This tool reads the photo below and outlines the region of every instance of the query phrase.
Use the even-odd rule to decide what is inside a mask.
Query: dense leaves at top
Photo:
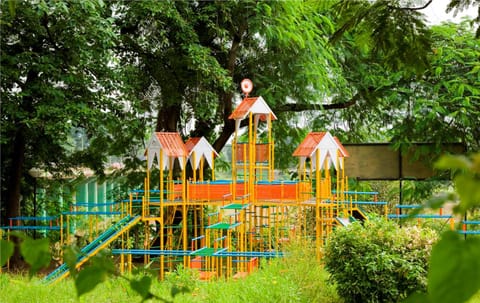
[[[22,179],[30,177],[27,172],[33,167],[44,168],[51,172],[66,172],[71,168],[88,165],[101,174],[107,154],[122,154],[137,132],[138,122],[132,120],[135,112],[130,111],[123,99],[123,86],[113,52],[117,36],[110,18],[105,13],[107,8],[100,1],[89,1],[59,2],[2,2],[1,27],[2,68],[1,83],[2,113],[1,117],[2,171],[2,206],[6,206],[6,216],[18,216],[20,195],[28,196],[28,185],[20,187]],[[89,142],[81,149],[76,151],[72,137],[75,129],[82,129],[88,134]]]
[[[279,118],[274,128],[278,164],[283,168],[291,165],[291,151],[309,130],[333,130],[343,141],[392,140],[396,142],[453,140],[464,142],[473,147],[478,146],[478,45],[468,24],[427,28],[420,8],[408,7],[401,1],[122,1],[39,1],[3,1],[1,9],[1,85],[2,203],[8,216],[18,215],[20,197],[30,197],[28,170],[34,167],[45,168],[52,172],[64,172],[73,167],[88,166],[101,174],[107,155],[129,155],[129,160],[136,160],[149,131],[180,131],[183,136],[206,136],[218,151],[226,144],[234,129],[234,123],[228,117],[241,97],[238,85],[243,78],[251,78],[254,84],[252,95],[262,95]],[[74,138],[79,132],[87,137],[83,147],[75,146]],[[130,169],[135,161],[125,161]]]
[[[342,43],[341,64],[352,87],[337,94],[341,96],[354,96],[355,103],[348,108],[335,113],[332,125],[336,133],[347,131],[342,137],[350,141],[364,142],[369,141],[392,141],[397,147],[404,143],[419,142],[432,142],[438,145],[447,142],[463,142],[469,150],[479,149],[479,126],[478,117],[480,110],[480,96],[478,88],[480,83],[480,69],[478,59],[480,55],[479,40],[475,38],[471,27],[467,21],[460,24],[449,24],[434,26],[430,28],[432,43],[431,50],[428,55],[429,66],[423,73],[419,74],[401,70],[397,71],[384,69],[368,50],[362,49],[353,35],[345,35]],[[326,123],[329,116],[321,115],[319,120]]]
[[[363,1],[341,1],[333,7],[337,13],[338,27],[331,39],[334,43],[340,40],[343,34],[348,31],[354,31],[356,36],[361,38],[356,40],[363,48],[370,48],[374,56],[382,58],[387,67],[395,69],[412,70],[417,72],[421,72],[429,66],[426,50],[430,49],[431,42],[430,37],[430,33],[425,23],[425,16],[416,8],[403,6],[401,1],[377,1],[373,2]]]
[[[281,107],[289,96],[299,103],[316,103],[320,105],[325,93],[333,84],[333,71],[336,67],[331,49],[327,46],[328,35],[333,32],[333,25],[322,11],[322,4],[317,2],[258,2],[254,1],[192,2],[162,2],[138,1],[134,2],[118,2],[115,6],[123,17],[118,19],[121,36],[122,59],[133,68],[143,81],[139,82],[138,90],[157,112],[155,129],[171,131],[184,130],[184,135],[205,136],[211,140],[217,150],[221,149],[233,132],[233,122],[227,118],[234,108],[234,97],[238,100],[239,84],[244,77],[252,78],[254,85],[254,95],[262,95],[275,112],[289,110]],[[191,117],[195,118],[194,130],[184,129]],[[219,134],[214,133],[216,126],[220,126]]]

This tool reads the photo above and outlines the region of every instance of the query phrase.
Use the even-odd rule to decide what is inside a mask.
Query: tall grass
[[[220,280],[213,282],[203,282],[198,280],[193,272],[183,269],[168,275],[165,281],[154,281],[151,288],[152,293],[164,299],[171,300],[171,287],[188,287],[190,292],[176,296],[174,302],[318,302],[332,303],[341,302],[333,286],[327,283],[327,275],[320,263],[316,262],[314,250],[303,243],[290,245],[287,249],[288,256],[282,259],[262,260],[261,268],[244,278],[236,280]],[[140,302],[141,298],[130,288],[127,280],[119,278],[111,279],[98,286],[91,292],[77,299],[75,287],[70,279],[54,285],[43,285],[40,279],[35,278],[30,281],[26,277],[18,275],[0,274],[0,303],[33,302]]]

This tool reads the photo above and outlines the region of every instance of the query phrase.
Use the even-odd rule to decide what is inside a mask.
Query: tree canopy
[[[29,2],[14,2],[14,9],[8,9],[9,2],[2,2],[1,17],[1,92],[2,104],[1,127],[1,151],[2,203],[7,217],[18,216],[21,196],[27,197],[31,189],[28,171],[35,167],[54,173],[69,173],[71,168],[85,166],[94,168],[98,173],[102,173],[106,155],[123,154],[138,130],[139,123],[134,119],[136,112],[130,110],[136,103],[125,102],[121,75],[112,51],[117,38],[113,23],[106,14],[106,6],[99,1],[83,1]],[[72,145],[72,133],[77,129],[84,129],[89,139],[88,146],[77,151]]]
[[[129,156],[132,167],[146,135],[152,131],[180,131],[184,137],[205,136],[219,152],[234,131],[234,123],[228,117],[241,97],[238,83],[244,78],[250,78],[254,84],[253,95],[262,95],[279,119],[274,128],[278,153],[277,160],[284,167],[289,165],[291,151],[308,130],[335,130],[341,139],[350,141],[379,140],[398,142],[449,140],[463,142],[473,148],[478,148],[479,44],[469,23],[428,27],[419,7],[409,7],[400,1],[124,1],[87,0],[83,1],[3,1],[1,5],[1,85],[2,203],[6,216],[17,216],[20,211],[20,196],[29,196],[29,170],[35,166],[52,172],[67,173],[72,167],[89,166],[101,175],[107,155]],[[83,148],[74,148],[71,141],[76,131],[87,134],[88,144]]]

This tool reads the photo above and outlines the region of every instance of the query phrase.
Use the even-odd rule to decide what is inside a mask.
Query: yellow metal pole
[[[250,148],[248,144],[243,144],[243,175],[244,193],[242,194],[246,195],[248,192],[248,187],[249,185],[248,180],[248,176],[247,163],[248,163]],[[248,151],[247,149],[248,147]]]
[[[147,189],[147,182],[148,178],[145,178],[144,181],[144,195],[142,196],[141,211],[142,215],[142,219],[146,217],[145,209],[146,207],[146,198],[145,200]]]
[[[145,187],[144,198],[145,196],[144,203],[141,204],[147,204],[142,206],[142,214],[143,218],[147,217],[149,212],[149,205],[150,201],[149,197],[150,179],[150,168],[148,162],[149,164],[149,153],[147,149],[147,163],[146,178]]]
[[[267,120],[268,134],[268,168],[269,170],[268,175],[268,179],[270,182],[273,181],[274,177],[274,144],[272,134],[272,113],[269,113]]]
[[[120,255],[120,272],[123,276],[124,272],[124,269],[125,263],[123,250],[125,249],[125,245],[123,236],[122,234],[122,238],[121,245],[122,253]]]
[[[69,229],[70,223],[70,217],[68,214],[66,217],[67,221],[66,226],[66,240],[67,244],[70,239],[70,227]]]
[[[252,183],[253,179],[253,167],[254,163],[251,163],[255,160],[254,159],[252,155],[255,151],[254,148],[255,148],[253,140],[253,115],[251,111],[249,114],[249,129],[248,138],[249,136],[248,143],[249,147],[248,149],[249,153],[248,160],[248,187],[249,201],[251,201],[253,197],[252,196],[253,192],[252,187],[253,187]]]
[[[131,275],[132,271],[132,256],[133,255],[129,254],[127,256],[128,274],[129,272]]]
[[[150,248],[150,237],[149,222],[150,221],[146,220],[144,222],[144,230],[145,234],[144,247],[145,250],[149,250]],[[150,261],[150,256],[149,254],[145,254],[144,257],[144,265],[147,265]]]
[[[164,230],[165,226],[164,219],[165,221],[164,208],[164,160],[163,149],[160,150],[159,168],[160,172],[159,173],[159,182],[160,180],[159,189],[159,199],[160,208],[159,210],[160,216],[159,220],[160,224],[159,238],[160,248],[161,252],[165,249],[164,244]],[[160,280],[164,280],[164,259],[165,257],[163,253],[160,256],[159,272]]]
[[[212,165],[211,169],[212,173],[211,172],[212,177],[212,180],[215,180],[215,153],[213,151],[211,152],[212,162],[211,160]]]
[[[272,231],[272,227],[271,216],[272,216],[271,211],[271,207],[268,207],[267,212],[267,223],[268,241],[268,250],[271,250],[272,248],[272,234],[271,236]]]
[[[231,167],[232,171],[232,186],[231,190],[233,202],[236,198],[236,191],[237,165],[237,161],[236,157],[237,157],[236,153],[237,145],[237,127],[236,125],[232,144],[232,151],[231,153],[232,163]],[[235,119],[235,123],[237,126],[237,121]]]
[[[61,213],[60,218],[60,243],[61,247],[63,247],[65,243],[64,242],[63,234],[64,230],[63,225],[63,216]],[[63,255],[63,251],[62,249],[62,253]]]
[[[321,241],[322,241],[320,233],[320,226],[322,222],[320,222],[324,219],[320,217],[320,200],[322,193],[322,189],[320,180],[321,176],[320,157],[320,150],[318,149],[314,152],[316,152],[316,172],[315,170],[316,176],[316,212],[315,210],[316,216],[316,249],[317,259],[321,258],[320,257]]]
[[[192,153],[192,162],[193,178],[193,182],[196,182],[197,181],[196,174],[197,167],[196,166],[196,154],[194,150]]]
[[[187,238],[187,229],[188,219],[187,208],[186,185],[186,159],[187,158],[183,157],[184,161],[182,162],[184,163],[182,169],[182,204],[183,220],[183,224],[182,228],[183,232],[183,251],[187,251],[188,247]],[[184,268],[187,268],[188,266],[187,262],[189,258],[184,257]]]

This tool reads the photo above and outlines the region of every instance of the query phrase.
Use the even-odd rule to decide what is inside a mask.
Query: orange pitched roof
[[[341,153],[341,157],[349,157],[349,154],[345,147],[344,147],[338,138],[334,136],[335,137],[333,137],[339,147],[339,149]]]
[[[155,134],[163,149],[166,155],[174,157],[183,157],[183,156],[187,157],[188,155],[187,151],[183,142],[179,134],[175,132],[156,132]]]
[[[188,154],[190,154],[190,153],[198,143],[200,141],[201,137],[191,137],[193,138],[189,138],[185,144],[186,149]]]
[[[249,98],[244,98],[237,108],[235,109],[229,117],[229,119],[241,119],[245,117],[249,111],[249,110],[255,102],[257,99],[257,97],[251,97]]]
[[[247,97],[242,100],[242,101],[229,117],[229,119],[233,119],[237,120],[240,119],[244,119],[256,102],[261,98],[262,102],[264,102],[263,98],[260,97]],[[266,121],[267,119],[267,114],[262,114],[260,117],[261,120]],[[272,120],[276,120],[276,116],[271,111],[271,118]],[[266,103],[264,103],[267,107]]]
[[[302,142],[293,153],[293,156],[304,157],[310,157],[313,152],[324,136],[325,136],[326,132],[310,132],[305,138]]]

